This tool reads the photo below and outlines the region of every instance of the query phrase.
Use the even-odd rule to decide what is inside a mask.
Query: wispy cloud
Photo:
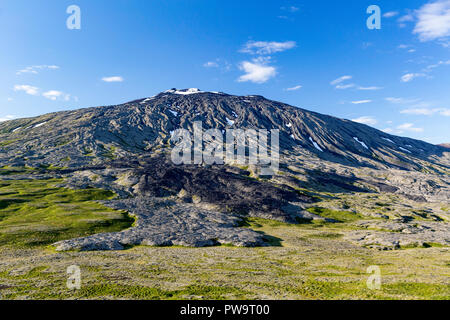
[[[347,80],[353,79],[352,78],[352,76],[348,75],[344,75],[346,76],[342,76],[330,82],[331,85],[336,85],[341,83]]]
[[[347,80],[351,80],[353,77],[349,75],[344,75],[330,82],[330,83],[333,87],[334,85],[336,89],[340,89],[342,90],[352,88],[356,86],[354,83],[343,83],[347,81]]]
[[[16,118],[17,118],[16,116],[12,115],[7,115],[3,117],[0,117],[0,122],[3,122],[15,119]]]
[[[39,93],[39,88],[29,85],[15,85],[14,87],[14,91],[22,91],[29,95],[38,95]]]
[[[396,11],[390,11],[385,13],[384,12],[383,17],[387,18],[391,18],[396,16],[400,13]]]
[[[277,42],[273,41],[272,42],[264,41],[250,41],[246,43],[246,44],[242,50],[241,48],[241,52],[245,53],[263,55],[269,55],[275,53],[282,52],[296,47],[296,41]]]
[[[123,77],[119,76],[113,76],[109,77],[103,77],[102,80],[104,82],[110,83],[113,82],[122,82],[124,81]]]
[[[280,9],[282,10],[283,14],[279,15],[278,18],[286,20],[290,20],[292,21],[294,20],[293,17],[300,9],[299,7],[293,6],[282,6]]]
[[[450,60],[446,60],[448,61],[440,61],[437,63],[430,65],[427,66],[424,70],[424,72],[430,72],[435,69],[441,66],[450,65]]]
[[[267,64],[259,59],[255,59],[251,62],[247,61],[242,62],[238,68],[246,73],[237,80],[240,82],[251,82],[260,84],[266,82],[270,79],[276,76],[277,72],[275,67],[267,65]]]
[[[450,109],[442,108],[407,108],[409,109],[404,109],[399,112],[403,114],[417,115],[421,115],[430,116],[438,114],[444,116],[450,116]]]
[[[219,64],[218,63],[213,61],[210,61],[203,64],[203,66],[207,68],[215,68],[219,67]]]
[[[397,126],[397,129],[402,131],[417,132],[422,132],[425,130],[422,128],[414,127],[414,124],[412,123],[404,123],[404,124]]]
[[[374,86],[362,87],[364,86],[360,86],[359,85],[358,90],[366,91],[370,91],[381,90],[384,88],[382,87]]]
[[[369,125],[373,125],[372,126],[377,124],[378,122],[374,117],[370,116],[364,116],[354,119],[351,120],[358,123]]]
[[[345,89],[348,89],[356,86],[354,85],[356,84],[339,84],[334,88],[343,90]]]
[[[446,116],[450,116],[450,109],[448,108],[436,107],[434,103],[420,99],[415,99],[399,98],[389,97],[385,99],[385,100],[393,104],[402,105],[404,108],[400,112],[401,114],[416,115],[428,116],[437,115]]]
[[[398,22],[402,23],[406,22],[410,22],[414,21],[414,16],[411,14],[408,14],[404,15],[397,20]]]
[[[404,82],[409,82],[415,79],[416,78],[423,77],[427,76],[423,73],[407,73],[401,77],[401,81]]]
[[[39,88],[33,86],[27,85],[15,85],[14,87],[14,91],[18,92],[22,91],[29,95],[36,96],[42,96],[49,100],[56,101],[56,100],[69,101],[72,99],[76,101],[78,100],[77,97],[74,97],[69,94],[56,90],[50,90],[46,91],[41,94]]]
[[[59,100],[68,101],[71,99],[71,95],[57,90],[50,90],[43,93],[42,96],[50,100],[54,101]]]
[[[406,105],[407,104],[411,104],[416,103],[420,101],[420,99],[412,99],[400,98],[392,97],[388,97],[384,99],[390,103],[397,104],[402,104]]]
[[[416,11],[417,20],[418,20],[413,31],[414,34],[418,34],[419,40],[424,42],[433,40],[446,38],[450,36],[450,0],[437,0],[439,1],[429,2]]]
[[[21,75],[26,73],[33,74],[37,74],[42,70],[54,70],[59,69],[59,66],[53,65],[37,65],[33,66],[27,67],[16,72],[17,75]]]
[[[383,129],[382,131],[391,134],[398,134],[396,135],[402,134],[406,131],[407,132],[412,132],[417,133],[424,132],[424,130],[423,128],[415,127],[414,124],[410,123],[405,123],[395,127],[391,127]]]
[[[363,104],[370,103],[373,101],[371,100],[361,100],[357,101],[353,101],[350,103],[358,105],[359,104]]]
[[[286,7],[284,6],[280,8],[281,10],[288,11],[292,13],[296,12],[300,10],[298,7],[292,6],[290,6]]]
[[[285,91],[296,91],[302,88],[302,85],[298,85],[290,88],[286,88]]]

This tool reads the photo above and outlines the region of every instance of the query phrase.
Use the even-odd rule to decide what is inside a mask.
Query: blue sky
[[[153,95],[171,88],[197,88],[240,95],[257,94],[307,109],[365,123],[390,133],[421,139],[433,143],[450,142],[450,0],[367,1],[363,0],[321,1],[259,1],[167,0],[163,1],[119,0],[40,0],[5,0],[0,3],[0,120],[38,115],[49,112],[94,106],[116,104]],[[81,11],[81,30],[71,30],[66,27],[67,7],[77,5]],[[381,10],[381,29],[368,30],[366,22],[370,15],[365,12],[370,5],[378,5]]]

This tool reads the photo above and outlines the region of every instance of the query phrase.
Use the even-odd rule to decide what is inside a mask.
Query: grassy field
[[[292,225],[261,219],[249,218],[241,225],[265,234],[272,246],[260,248],[239,248],[227,246],[209,248],[157,247],[135,247],[121,252],[56,252],[48,245],[56,241],[100,232],[121,230],[130,226],[133,221],[124,213],[111,210],[94,201],[114,197],[111,193],[97,189],[72,190],[56,187],[60,180],[21,180],[17,181],[0,181],[0,297],[4,299],[295,299],[450,299],[450,260],[449,249],[436,247],[389,251],[379,251],[360,247],[343,240],[343,235],[354,227],[351,223],[362,217],[357,214],[342,216],[339,212],[318,207],[309,210],[337,220],[341,223],[315,223]],[[81,270],[82,285],[80,290],[67,290],[67,267],[77,265]],[[380,266],[382,284],[380,290],[371,290],[366,286],[368,266]]]

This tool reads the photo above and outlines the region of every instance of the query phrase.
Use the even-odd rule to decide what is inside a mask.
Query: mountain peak
[[[199,93],[203,93],[204,92],[197,88],[179,89],[173,88],[163,92],[166,93],[179,94],[183,95],[187,95]]]

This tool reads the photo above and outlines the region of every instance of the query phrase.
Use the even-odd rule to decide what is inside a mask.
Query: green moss
[[[6,299],[20,298],[20,296],[25,295],[33,299],[66,299],[70,298],[83,299],[117,298],[124,299],[153,300],[182,300],[193,299],[201,297],[204,300],[221,300],[233,298],[238,299],[243,299],[248,292],[233,287],[223,286],[224,287],[199,284],[195,284],[176,290],[166,290],[152,287],[135,285],[128,285],[112,283],[89,285],[82,285],[81,289],[72,291],[62,287],[51,288],[43,287],[39,291],[25,283],[14,289],[14,291],[5,295]]]
[[[416,283],[404,282],[397,282],[399,283],[387,284],[382,285],[382,290],[384,293],[402,297],[406,298],[417,297],[421,297],[421,299],[442,300],[450,300],[450,286],[443,284]]]
[[[335,220],[339,222],[350,222],[359,220],[363,218],[364,217],[360,214],[346,211],[337,211],[325,208],[317,207],[314,207],[307,209],[308,212],[321,216],[321,217]]]
[[[18,140],[3,140],[5,141],[0,141],[0,147],[4,147],[9,145],[15,142],[16,141]]]
[[[316,238],[333,239],[342,238],[343,236],[343,234],[335,233],[325,233],[327,232],[323,233],[313,234],[308,237],[312,238]]]
[[[98,189],[71,190],[54,186],[62,180],[22,180],[0,181],[0,245],[13,245],[17,247],[27,247],[44,246],[62,240],[91,235],[96,233],[120,231],[131,226],[134,220],[123,212],[110,209],[94,201],[111,199],[115,196],[112,192]]]
[[[271,290],[280,290],[287,291],[298,296],[303,299],[317,299],[321,300],[330,299],[351,299],[356,296],[361,299],[381,299],[385,300],[392,299],[418,299],[425,299],[448,300],[450,296],[450,289],[448,285],[442,284],[434,284],[418,283],[402,282],[386,284],[382,283],[380,290],[369,290],[365,281],[324,281],[316,279],[316,277],[310,277],[296,284],[282,288],[275,284],[270,284],[266,283],[262,284],[258,283],[257,285],[264,286]],[[325,273],[325,277],[333,276]]]
[[[23,167],[15,167],[5,166],[1,168],[0,169],[0,175],[9,175],[24,174],[31,173],[35,170],[33,168]]]

